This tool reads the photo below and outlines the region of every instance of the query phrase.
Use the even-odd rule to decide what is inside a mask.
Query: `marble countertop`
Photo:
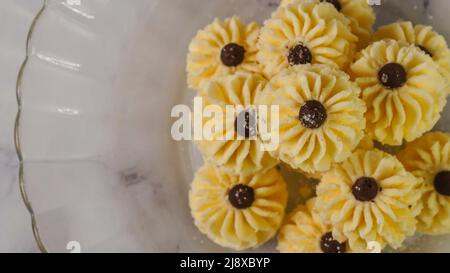
[[[0,252],[37,252],[38,250],[33,237],[31,227],[29,215],[22,201],[19,190],[19,186],[17,177],[18,171],[18,163],[15,151],[13,139],[13,133],[14,121],[17,109],[16,105],[15,88],[17,72],[25,56],[25,43],[28,30],[31,23],[35,15],[41,6],[41,1],[31,0],[3,0],[0,10],[0,74],[2,75],[0,79],[0,220]]]

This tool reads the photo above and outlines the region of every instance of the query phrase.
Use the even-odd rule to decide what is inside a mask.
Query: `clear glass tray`
[[[152,252],[203,251],[220,252],[228,250],[215,245],[197,231],[190,216],[187,197],[190,182],[201,160],[190,142],[174,142],[170,134],[172,106],[182,103],[190,105],[195,92],[186,88],[185,61],[188,44],[198,29],[209,23],[217,16],[222,18],[236,14],[247,21],[254,20],[261,22],[276,8],[276,0],[49,0],[36,22],[29,45],[28,58],[20,82],[21,113],[17,125],[17,141],[23,160],[22,176],[25,194],[33,209],[42,250],[67,252],[67,243],[74,240],[80,243],[82,251],[143,251]],[[378,17],[377,25],[403,19],[433,25],[437,31],[450,38],[449,18],[450,1],[432,0],[392,0],[381,2],[381,6],[375,7]],[[432,237],[412,237],[401,251],[422,251],[433,252],[450,250],[450,236]],[[436,128],[449,131],[450,105]],[[274,241],[254,251],[274,251]],[[297,196],[291,196],[290,205],[299,200]]]

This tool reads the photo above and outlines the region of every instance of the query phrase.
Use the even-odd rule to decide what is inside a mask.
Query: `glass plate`
[[[169,114],[173,106],[182,103],[189,105],[195,93],[186,87],[185,62],[188,44],[197,31],[217,17],[222,18],[236,14],[246,21],[253,20],[261,22],[277,7],[276,0],[49,0],[34,27],[28,50],[28,58],[20,83],[21,115],[17,127],[19,150],[23,158],[23,180],[34,212],[40,240],[49,252],[68,252],[74,241],[79,243],[82,251],[146,251],[150,252],[207,251],[215,252],[228,250],[215,245],[196,230],[190,215],[187,197],[194,171],[202,163],[199,155],[189,142],[175,142],[169,133],[173,121]],[[376,8],[379,24],[407,18],[417,23],[432,24],[438,31],[450,38],[447,15],[450,5],[447,1],[392,0],[383,2]],[[428,237],[421,236],[410,239],[402,251],[450,251],[450,236]],[[449,130],[450,111],[448,106],[436,129]],[[275,251],[273,240],[256,251]],[[299,198],[291,196],[291,206]]]

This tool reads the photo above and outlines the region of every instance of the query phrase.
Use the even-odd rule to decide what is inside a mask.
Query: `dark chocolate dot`
[[[239,65],[243,62],[245,55],[245,48],[235,43],[229,43],[222,48],[221,53],[221,60],[224,65],[230,67],[235,67]]]
[[[397,63],[388,63],[381,68],[378,73],[378,77],[380,82],[386,87],[390,89],[399,88],[403,86],[406,83],[407,79],[407,73],[402,65],[401,65]]]
[[[377,182],[374,178],[368,177],[362,177],[358,179],[355,182],[352,187],[352,192],[354,196],[357,200],[365,202],[366,201],[370,201],[374,200],[377,195],[379,191],[379,186]]]
[[[248,186],[241,184],[237,184],[231,188],[228,194],[228,197],[229,201],[232,205],[234,207],[238,209],[245,209],[251,206],[255,199],[254,189]]]
[[[434,179],[434,186],[437,192],[442,195],[449,196],[450,196],[450,171],[442,171],[437,174],[436,175]]]
[[[235,132],[236,132],[241,136],[246,138],[247,139],[256,136],[257,132],[257,120],[256,115],[254,110],[248,109],[250,110],[241,111],[238,115],[234,122],[234,126]]]
[[[324,106],[318,101],[314,100],[310,100],[305,103],[300,109],[299,114],[299,118],[302,124],[305,128],[312,129],[316,129],[322,126],[325,122],[327,118],[327,112]]]
[[[289,50],[288,59],[289,64],[292,66],[303,64],[311,63],[312,61],[312,54],[308,47],[307,47],[302,44],[299,44]]]
[[[331,232],[328,232],[323,235],[321,239],[320,244],[321,250],[325,253],[345,253],[346,251],[346,244],[344,243],[340,243],[336,240],[333,237]]]
[[[321,0],[321,2],[327,2],[333,4],[335,8],[339,11],[341,11],[342,7],[342,6],[339,0]]]
[[[433,57],[432,53],[426,48],[424,46],[420,45],[415,45],[425,53],[431,57]]]

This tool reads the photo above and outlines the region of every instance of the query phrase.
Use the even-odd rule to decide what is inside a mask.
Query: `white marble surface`
[[[18,169],[18,164],[13,141],[13,129],[16,112],[15,87],[17,72],[24,58],[26,36],[30,25],[35,14],[41,6],[41,0],[0,0],[0,105],[0,224],[0,252],[36,252],[37,248],[32,235],[29,215],[24,206],[20,195],[17,177]]]
[[[64,0],[50,0],[50,9],[38,26],[29,68],[25,78],[24,91],[23,146],[26,164],[26,179],[30,196],[35,207],[42,236],[50,251],[65,251],[65,244],[70,240],[79,240],[88,251],[224,251],[199,234],[192,224],[187,206],[187,190],[195,162],[189,161],[190,145],[185,143],[178,145],[169,139],[169,114],[171,106],[182,101],[185,92],[184,61],[187,44],[197,28],[212,20],[212,16],[192,17],[201,1],[212,9],[224,0],[168,0],[160,1],[130,0],[142,9],[128,8],[126,2],[117,0],[86,1]],[[38,0],[0,0],[3,5],[0,11],[0,77],[0,251],[37,252],[32,235],[29,216],[20,197],[17,180],[17,163],[12,137],[14,118],[16,113],[15,82],[17,71],[24,56],[25,37],[31,20],[42,2]],[[385,0],[376,12],[383,22],[390,22],[400,17],[418,22],[432,24],[449,38],[450,30],[444,22],[450,7],[450,0]],[[259,21],[275,7],[277,0],[252,0],[265,8],[256,11],[250,7],[237,10],[232,4],[242,0],[230,0],[230,5],[216,10],[215,14],[222,17],[237,13]],[[124,23],[114,22],[104,6],[113,3],[107,7],[117,10]],[[162,32],[157,20],[169,22]],[[175,44],[179,50],[170,50],[165,47]]]

